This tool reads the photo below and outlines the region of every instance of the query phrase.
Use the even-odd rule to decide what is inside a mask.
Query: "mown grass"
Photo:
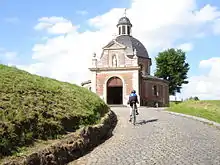
[[[220,123],[220,100],[210,100],[200,101],[188,100],[190,101],[185,101],[181,103],[175,104],[176,103],[171,103],[169,108],[168,109],[169,111],[173,111],[174,112],[186,114],[203,118]]]
[[[30,74],[24,71],[11,67],[0,64],[0,152],[0,157],[10,155],[19,150],[19,147],[23,147],[32,144],[37,139],[43,140],[54,139],[69,132],[72,132],[84,125],[96,124],[104,114],[108,111],[108,107],[97,95],[82,87],[68,83],[60,82],[52,79]]]

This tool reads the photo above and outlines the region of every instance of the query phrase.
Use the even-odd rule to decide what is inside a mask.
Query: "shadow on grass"
[[[148,120],[142,120],[137,122],[136,124],[140,125],[147,124],[147,123],[154,122],[158,121],[158,119],[152,119]]]

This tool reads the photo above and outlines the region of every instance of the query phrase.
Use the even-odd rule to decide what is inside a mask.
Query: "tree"
[[[196,95],[193,99],[196,101],[199,101],[199,99]]]
[[[192,100],[199,101],[199,98],[197,96],[193,97],[192,96],[187,99],[188,100]]]
[[[171,95],[175,95],[177,91],[179,94],[182,87],[182,84],[188,84],[187,77],[188,79],[187,74],[190,68],[188,63],[186,63],[186,59],[185,52],[184,53],[181,49],[177,49],[177,50],[172,48],[159,53],[157,57],[155,58],[156,62],[156,69],[155,76],[162,78],[168,81],[169,81],[169,94]]]

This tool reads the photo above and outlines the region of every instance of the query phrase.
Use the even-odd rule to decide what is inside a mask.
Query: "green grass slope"
[[[0,157],[2,156],[9,155],[16,151],[18,147],[29,145],[37,139],[54,139],[58,136],[77,129],[81,126],[97,123],[102,116],[108,111],[108,106],[95,94],[82,87],[81,87],[67,83],[61,82],[51,79],[30,74],[12,67],[5,66],[0,64],[0,152]]]
[[[220,123],[220,100],[213,100],[199,101],[195,101],[191,100],[189,101],[185,101],[181,103],[177,104],[173,103],[172,102],[170,106],[168,109],[169,111],[173,111],[174,112],[186,114],[190,115],[204,118],[210,120]]]

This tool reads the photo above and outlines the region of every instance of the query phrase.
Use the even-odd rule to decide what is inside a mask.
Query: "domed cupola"
[[[117,26],[119,35],[131,35],[131,29],[132,25],[129,19],[129,18],[126,17],[126,13],[125,12],[125,16],[119,19]]]

